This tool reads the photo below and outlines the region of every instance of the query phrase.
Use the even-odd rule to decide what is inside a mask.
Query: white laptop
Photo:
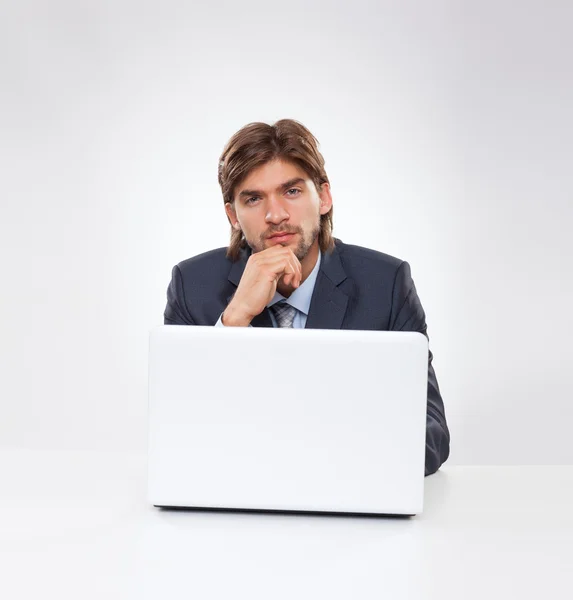
[[[149,375],[149,434],[148,499],[153,506],[268,511],[290,511],[392,515],[415,515],[423,511],[428,352],[427,338],[418,332],[398,332],[263,328],[228,328],[168,325],[158,327],[150,332]]]

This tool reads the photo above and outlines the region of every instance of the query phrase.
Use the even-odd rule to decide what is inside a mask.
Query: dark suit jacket
[[[425,314],[417,294],[408,263],[383,253],[357,246],[344,244],[336,238],[335,249],[330,253],[324,253],[311,300],[306,328],[326,329],[380,330],[414,331],[423,333],[428,338]],[[226,256],[226,248],[219,248],[183,261],[173,268],[171,281],[167,291],[167,304],[164,315],[164,324],[197,325],[215,325],[237,288],[251,251],[246,249],[239,260],[233,264]],[[443,404],[432,362],[433,357],[430,350],[428,364],[428,388],[425,475],[433,474],[449,456],[450,437]],[[272,327],[269,311],[266,309],[251,322],[253,326]]]

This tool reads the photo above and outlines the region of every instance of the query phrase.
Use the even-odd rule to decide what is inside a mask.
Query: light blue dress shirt
[[[319,248],[319,254],[315,265],[312,271],[303,283],[298,288],[293,291],[289,298],[285,298],[283,295],[276,291],[271,301],[267,304],[267,308],[282,300],[297,309],[293,322],[293,328],[305,328],[312,296],[320,266],[321,260],[321,252]],[[273,311],[269,311],[273,327],[277,327],[276,320]],[[221,314],[215,326],[224,326]]]

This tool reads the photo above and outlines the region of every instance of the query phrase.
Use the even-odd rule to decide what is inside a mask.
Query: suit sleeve
[[[427,401],[426,436],[425,475],[429,475],[437,471],[442,464],[447,460],[450,450],[450,436],[446,420],[445,411],[434,369],[432,365],[433,355],[429,350],[428,369],[428,386]],[[390,325],[389,329],[399,331],[415,331],[424,334],[429,341],[424,311],[411,276],[410,265],[406,262],[402,262],[397,271],[392,294],[392,307]]]
[[[167,304],[164,313],[164,324],[179,325],[195,325],[186,303],[181,272],[177,265],[173,267],[171,281],[167,289]]]

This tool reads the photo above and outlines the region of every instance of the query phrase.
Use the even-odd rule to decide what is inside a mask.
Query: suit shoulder
[[[383,268],[385,269],[396,270],[404,261],[401,259],[385,253],[372,249],[356,245],[346,244],[336,239],[336,246],[343,261],[358,262],[365,266],[365,263],[377,269]]]
[[[183,276],[224,272],[228,272],[232,262],[227,258],[226,254],[227,248],[223,247],[208,251],[181,261],[177,265]]]

